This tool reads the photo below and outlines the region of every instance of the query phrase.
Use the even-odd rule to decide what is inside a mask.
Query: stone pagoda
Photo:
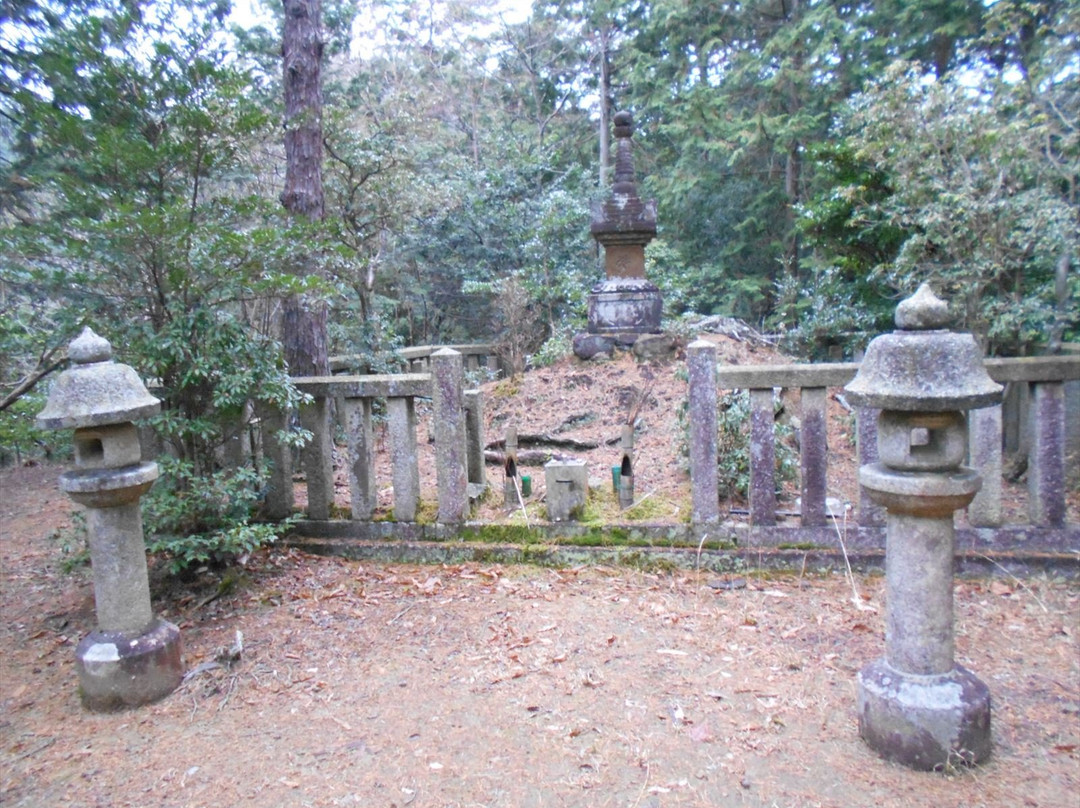
[[[656,200],[642,200],[638,195],[632,153],[633,118],[629,112],[621,111],[615,115],[616,158],[614,181],[611,196],[593,211],[591,234],[605,250],[605,279],[593,288],[589,296],[587,333],[577,335],[574,340],[574,352],[581,358],[590,358],[598,353],[611,353],[616,344],[626,347],[634,345],[641,335],[660,333],[662,298],[659,288],[645,278],[645,246],[656,236]]]

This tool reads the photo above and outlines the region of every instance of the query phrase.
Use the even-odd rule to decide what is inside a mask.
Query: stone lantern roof
[[[594,209],[590,231],[603,246],[627,244],[646,245],[655,237],[657,230],[656,200],[642,200],[638,195],[631,143],[634,128],[632,114],[626,111],[619,111],[614,117],[616,144],[615,172],[612,193],[608,200]]]
[[[160,401],[150,394],[134,369],[127,365],[112,361],[112,348],[108,341],[86,327],[78,337],[70,343],[68,353],[73,366],[60,374],[54,383],[45,407],[36,418],[38,427],[44,429],[78,429],[130,422],[156,413],[160,410]]]
[[[1001,402],[1003,387],[991,380],[985,369],[981,350],[971,334],[950,331],[947,305],[935,295],[929,285],[924,283],[914,296],[901,302],[895,314],[896,331],[876,337],[869,345],[856,377],[845,388],[849,399],[855,406],[910,412],[940,412],[988,407]]]

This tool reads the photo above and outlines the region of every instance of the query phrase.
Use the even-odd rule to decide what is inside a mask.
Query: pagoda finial
[[[614,117],[614,133],[617,141],[614,183],[613,190],[615,194],[637,195],[636,188],[636,179],[633,161],[631,140],[634,130],[633,117],[630,112],[624,110],[616,113]]]

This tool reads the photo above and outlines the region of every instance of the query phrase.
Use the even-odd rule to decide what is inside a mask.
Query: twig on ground
[[[695,570],[700,570],[700,563],[703,547],[704,544],[708,537],[707,533],[702,536],[697,549],[696,563],[695,566]]]
[[[845,542],[841,529],[834,518],[833,524],[837,533],[845,563],[846,571],[846,576],[851,586],[853,594],[852,601],[858,610],[876,612],[875,608],[863,602],[856,585],[850,564]],[[847,516],[850,506],[846,506],[844,512],[844,530],[846,532]]]
[[[515,475],[513,477],[515,489],[517,496],[525,522],[527,528],[531,528],[531,526],[526,507],[524,501],[520,485],[519,476]]]
[[[994,559],[984,554],[979,554],[980,557],[989,561],[996,567],[1010,577],[1015,584],[1028,592],[1039,605],[1045,613],[1049,613],[1049,609],[1045,604],[1023,581],[1019,579]]]
[[[650,765],[646,760],[645,765],[645,778],[640,791],[632,805],[631,808],[637,808],[641,801],[649,782],[650,774]]]
[[[19,761],[38,753],[49,747],[55,743],[56,738],[48,738],[30,749],[18,755],[11,760],[12,763]]]
[[[392,619],[388,621],[386,625],[388,626],[392,625],[396,622],[402,617],[414,608],[415,608],[416,603],[411,604],[403,609],[396,615]]]

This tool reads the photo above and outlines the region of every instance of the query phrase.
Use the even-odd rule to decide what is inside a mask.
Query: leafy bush
[[[718,485],[721,498],[748,497],[750,478],[750,418],[751,410],[749,398],[745,391],[726,391],[720,397],[718,404]],[[791,445],[792,431],[790,427],[777,422],[775,455],[776,461],[776,481],[778,489],[782,483],[795,479],[798,466],[798,455]]]
[[[200,563],[223,563],[273,542],[291,527],[291,520],[274,524],[251,524],[251,515],[262,495],[263,474],[250,467],[223,470],[207,475],[196,474],[193,463],[166,457],[160,461],[162,477],[143,501],[143,516],[150,551],[168,557],[170,570],[173,574]]]
[[[572,345],[573,331],[569,328],[561,328],[551,335],[531,357],[532,367],[548,367],[571,354],[573,350]]]
[[[718,490],[721,499],[746,498],[749,490],[750,476],[750,400],[745,391],[734,390],[722,392],[718,404]],[[791,444],[793,433],[789,426],[777,422],[775,451],[776,467],[775,479],[778,489],[784,483],[795,479],[798,466],[798,454]],[[680,452],[684,458],[689,454],[689,434],[688,403],[684,401],[678,412],[682,437]]]
[[[0,412],[0,465],[19,464],[26,458],[40,456],[51,459],[69,456],[71,452],[71,431],[45,431],[37,429],[34,418],[44,408],[47,396],[42,392],[36,391],[23,396],[6,409]]]

